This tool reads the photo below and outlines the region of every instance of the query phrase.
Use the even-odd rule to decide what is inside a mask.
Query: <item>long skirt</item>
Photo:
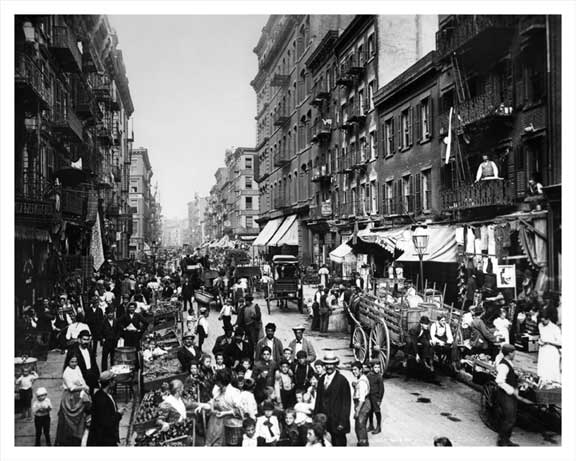
[[[560,361],[560,354],[558,348],[555,346],[546,344],[540,347],[538,354],[537,375],[545,382],[561,382]]]
[[[242,427],[231,427],[225,426],[225,438],[226,446],[240,446],[242,442],[243,431]]]
[[[224,422],[224,418],[217,418],[214,414],[209,417],[207,426],[206,435],[206,439],[205,446],[224,446],[225,439]]]
[[[87,410],[90,404],[81,397],[81,391],[72,392],[68,390],[64,390],[58,415],[58,422],[55,443],[56,446],[80,446],[86,425]]]

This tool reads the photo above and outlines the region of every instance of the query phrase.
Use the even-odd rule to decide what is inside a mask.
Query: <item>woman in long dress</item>
[[[539,341],[540,347],[538,357],[537,373],[544,384],[548,384],[552,382],[561,383],[560,361],[561,331],[559,327],[550,321],[548,312],[544,311],[540,318],[541,321],[538,326],[540,336]]]
[[[88,393],[89,389],[78,366],[78,356],[72,355],[69,359],[63,374],[63,388],[64,388],[58,415],[58,422],[55,446],[80,446],[86,426],[86,422],[91,401]]]

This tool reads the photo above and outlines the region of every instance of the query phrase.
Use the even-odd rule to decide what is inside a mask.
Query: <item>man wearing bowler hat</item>
[[[414,357],[417,363],[421,363],[432,372],[434,371],[433,362],[433,350],[431,345],[430,326],[430,319],[426,316],[422,316],[420,319],[419,324],[409,329],[408,333],[407,350],[408,355]]]
[[[327,418],[326,429],[330,433],[333,446],[347,446],[346,434],[350,432],[351,391],[349,382],[340,372],[336,370],[339,360],[331,350],[324,355],[322,361],[326,370],[324,377],[319,381],[315,406],[314,410],[315,414],[321,413],[325,414]]]
[[[119,434],[119,423],[126,408],[123,408],[120,412],[115,401],[111,394],[111,390],[114,385],[115,376],[112,372],[107,370],[101,373],[99,380],[100,382],[100,389],[96,391],[93,398],[91,416],[90,428],[87,442],[87,446],[118,446],[120,441]]]
[[[177,357],[180,361],[181,367],[182,372],[187,373],[190,371],[190,366],[192,362],[198,362],[201,356],[201,352],[199,348],[194,345],[194,334],[191,332],[186,332],[183,337],[183,345],[179,349],[177,353]]]
[[[307,355],[307,359],[309,363],[313,363],[316,359],[316,353],[313,345],[309,339],[303,337],[304,331],[306,329],[305,325],[298,325],[293,328],[295,339],[290,342],[289,346],[292,351],[292,361],[294,361],[297,354],[301,350],[305,351]]]
[[[227,325],[225,324],[223,328],[224,330],[224,335],[219,336],[216,338],[214,346],[212,350],[213,355],[215,355],[219,352],[223,352],[227,346],[233,343],[234,339],[233,335],[234,329],[231,325]]]

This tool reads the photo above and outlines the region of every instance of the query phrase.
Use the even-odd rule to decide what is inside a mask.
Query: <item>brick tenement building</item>
[[[134,110],[122,55],[118,47],[118,37],[105,16],[95,15],[73,16],[30,15],[15,17],[15,233],[16,305],[33,302],[39,296],[48,295],[65,277],[74,273],[84,280],[92,276],[93,264],[89,251],[91,229],[99,216],[105,258],[113,260],[127,258],[132,221],[128,200],[130,149],[133,138],[127,122]]]

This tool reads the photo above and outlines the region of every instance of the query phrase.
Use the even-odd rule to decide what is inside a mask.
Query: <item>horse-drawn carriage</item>
[[[265,290],[268,313],[270,313],[270,301],[276,300],[280,308],[288,309],[288,301],[296,302],[299,312],[303,313],[303,293],[298,260],[295,256],[287,255],[275,255],[272,261],[272,271],[273,279],[269,284],[267,290]]]
[[[402,349],[406,346],[410,329],[418,324],[422,316],[427,316],[432,320],[436,320],[441,314],[446,316],[447,321],[455,335],[454,342],[457,342],[459,328],[460,312],[443,304],[441,295],[435,290],[428,290],[423,298],[424,302],[412,309],[404,302],[393,302],[390,296],[378,296],[368,293],[363,293],[353,300],[348,311],[354,325],[353,340],[354,355],[355,359],[363,362],[369,359],[378,359],[381,364],[382,372],[386,370],[397,351]]]

